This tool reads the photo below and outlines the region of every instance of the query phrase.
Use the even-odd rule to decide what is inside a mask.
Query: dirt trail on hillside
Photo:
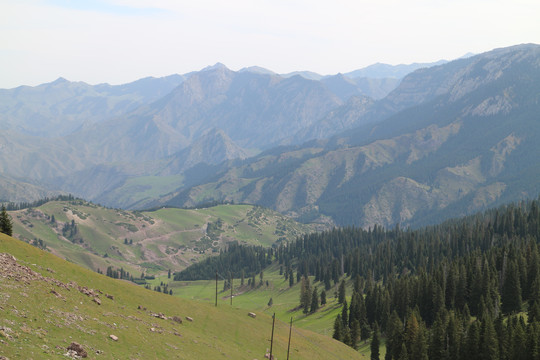
[[[208,223],[212,216],[208,214],[205,219],[205,223],[199,228],[180,230],[157,236],[148,237],[148,229],[142,230],[141,231],[145,237],[137,243],[141,245],[143,254],[148,261],[153,262],[167,260],[178,265],[189,265],[190,261],[181,253],[183,251],[179,249],[177,251],[168,255],[166,251],[168,247],[167,245],[157,245],[160,252],[166,256],[160,257],[146,247],[147,244],[156,242],[165,241],[176,235],[183,233],[197,232],[201,232],[201,238],[206,234]],[[154,219],[155,223],[151,225],[151,229],[158,228],[165,222],[161,220]],[[179,263],[178,259],[183,259],[182,264]],[[190,255],[199,255],[194,253]]]

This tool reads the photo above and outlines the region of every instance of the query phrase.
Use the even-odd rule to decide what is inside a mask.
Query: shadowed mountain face
[[[63,79],[33,88],[25,87],[0,91],[0,106],[4,110],[0,116],[0,128],[5,129],[0,136],[0,147],[6,149],[0,159],[0,165],[3,173],[41,183],[44,187],[59,190],[72,191],[82,196],[94,198],[121,185],[126,178],[137,176],[159,176],[186,170],[200,163],[211,165],[231,159],[241,159],[256,153],[258,149],[264,148],[314,123],[329,111],[339,106],[343,102],[321,83],[298,76],[286,78],[271,74],[254,73],[250,71],[234,72],[220,64],[183,76],[177,75],[159,79],[150,78],[119,86],[102,85],[92,86],[82,83],[73,83]],[[12,198],[7,190],[1,196],[6,199]]]
[[[300,147],[262,154],[243,165],[226,171],[215,180],[178,193],[177,197],[168,201],[173,204],[193,204],[213,198],[259,203],[306,220],[328,217],[340,224],[355,224],[367,227],[376,224],[391,225],[397,223],[412,225],[431,223],[447,217],[460,215],[506,201],[537,196],[539,192],[538,184],[540,149],[536,140],[540,134],[540,46],[524,45],[490,52],[482,55],[415,72],[403,79],[399,87],[382,100],[373,104],[374,111],[397,111],[385,120],[361,127],[323,142],[309,143]],[[349,110],[334,117],[344,119]],[[358,105],[348,105],[356,111],[362,106]]]
[[[97,111],[85,105],[83,113],[93,114],[88,122],[74,121],[80,129],[62,137],[51,138],[30,136],[2,120],[0,168],[5,177],[0,179],[0,189],[7,189],[14,178],[34,186],[32,195],[48,189],[68,191],[110,206],[134,208],[169,204],[182,206],[215,200],[230,200],[264,205],[306,221],[316,220],[365,226],[401,224],[418,225],[473,211],[505,201],[537,195],[539,148],[534,140],[539,135],[540,73],[540,46],[520,45],[417,70],[402,79],[363,79],[339,75],[312,80],[299,76],[284,77],[259,68],[248,68],[236,73],[219,64],[179,78],[149,79],[118,87],[59,82],[41,86],[84,88],[81,99],[88,98],[88,91],[109,93],[108,102],[130,93],[131,105],[125,103],[125,111],[108,117],[99,117]],[[55,104],[82,102],[64,94]],[[173,81],[180,81],[165,94],[151,88],[162,89]],[[14,99],[18,89],[3,90],[2,96]],[[16,114],[15,107],[6,105],[4,114]],[[9,191],[3,190],[0,198],[9,199]],[[56,92],[39,90],[49,95]]]
[[[151,160],[167,157],[189,146],[209,130],[219,128],[238,145],[244,148],[264,148],[297,131],[314,123],[326,113],[340,105],[341,101],[319,82],[307,80],[299,76],[287,79],[277,76],[245,72],[234,72],[223,66],[216,66],[207,70],[194,74],[169,94],[150,105],[142,107],[133,112],[106,122],[98,124],[72,135],[68,141],[73,144],[84,143],[89,157],[96,156],[106,162]]]

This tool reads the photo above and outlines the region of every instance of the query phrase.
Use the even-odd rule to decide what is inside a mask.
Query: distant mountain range
[[[262,153],[241,165],[228,168],[212,180],[192,188],[180,191],[167,203],[178,205],[186,205],[216,199],[258,203],[309,221],[327,217],[341,224],[354,224],[366,227],[378,224],[388,226],[398,223],[409,225],[432,223],[451,216],[456,216],[507,201],[537,196],[540,189],[540,147],[536,140],[540,134],[540,46],[524,45],[494,51],[443,65],[419,70],[407,76],[395,90],[382,100],[371,103],[349,103],[332,112],[325,123],[337,126],[345,119],[352,119],[358,126],[328,139]]]
[[[303,220],[367,226],[400,224],[419,225],[462,214],[506,201],[538,195],[540,147],[533,141],[539,129],[540,46],[520,45],[452,61],[394,67],[380,64],[345,74],[322,76],[307,72],[279,75],[257,66],[234,72],[220,63],[193,73],[157,79],[149,78],[121,86],[74,84],[63,79],[39,86],[0,90],[0,200],[30,199],[56,192],[69,192],[108,206],[134,208],[169,205],[184,206],[215,200],[231,200],[264,205]]]

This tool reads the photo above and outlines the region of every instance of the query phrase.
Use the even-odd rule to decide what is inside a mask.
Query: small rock
[[[72,350],[68,350],[67,353],[64,354],[64,356],[74,359],[79,358],[79,356],[78,356],[76,351]]]
[[[188,316],[186,316],[186,320],[190,321],[188,322],[193,322],[193,318],[192,318]]]
[[[166,319],[166,316],[164,314],[160,313],[156,314],[157,313],[152,313],[151,315],[157,318],[162,319]]]
[[[171,319],[174,321],[178,323],[182,324],[182,322],[183,322],[181,318],[177,316],[175,316]]]
[[[92,301],[98,304],[99,305],[101,305],[101,300],[99,298],[95,297],[94,297]]]
[[[63,296],[53,289],[49,292],[52,293],[54,295],[59,298],[62,298]]]
[[[253,318],[256,318],[256,314],[252,312],[249,312],[248,315],[249,316]]]
[[[109,337],[114,341],[118,341],[118,337],[115,335],[111,334]]]
[[[73,351],[75,352],[77,356],[84,358],[88,357],[87,356],[87,353],[83,348],[81,345],[76,342],[72,342],[67,348],[67,350]]]

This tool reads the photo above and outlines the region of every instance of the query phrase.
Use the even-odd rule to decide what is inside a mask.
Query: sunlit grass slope
[[[111,279],[68,262],[15,239],[0,234],[0,253],[6,253],[16,257],[16,265],[3,257],[0,286],[0,353],[11,359],[37,359],[58,358],[67,352],[66,348],[74,341],[81,344],[91,359],[262,359],[269,345],[272,318],[259,310],[255,319],[247,316],[247,311],[241,306],[226,306],[222,301],[216,309],[212,303],[192,301],[147,290],[124,281]],[[329,338],[295,327],[291,345],[291,359],[350,359],[361,358],[359,354],[346,346]],[[274,337],[274,353],[278,359],[286,359],[288,332],[288,324],[277,319]],[[78,290],[85,288],[92,289],[93,295],[89,297]],[[172,320],[174,316],[183,318],[182,324]],[[118,341],[111,340],[110,335],[118,336]],[[161,313],[165,319],[153,316]],[[191,317],[193,321],[187,321],[185,317]],[[105,294],[112,295],[113,299],[108,298]],[[97,297],[102,305],[94,301]]]
[[[262,285],[260,285],[260,275],[256,277],[256,284],[254,288],[248,285],[248,278],[244,282],[244,286],[241,286],[241,279],[233,279],[233,307],[245,309],[249,311],[263,312],[270,316],[275,313],[277,319],[287,323],[292,318],[295,327],[306,329],[329,337],[333,336],[333,327],[336,316],[342,311],[342,306],[338,302],[335,294],[337,285],[326,291],[327,303],[319,308],[314,314],[304,314],[303,309],[299,308],[301,284],[295,281],[293,286],[289,288],[289,281],[284,279],[284,276],[279,274],[279,265],[274,264],[264,270]],[[163,283],[168,284],[168,288],[173,290],[173,295],[179,297],[209,304],[215,304],[216,280],[182,281],[173,281],[166,276],[161,276],[150,282],[154,287]],[[226,274],[218,274],[218,306],[230,306],[230,289],[224,290]],[[361,359],[367,359],[370,355],[369,341],[359,343],[359,354]],[[317,287],[319,295],[324,286],[322,282],[314,282],[314,277],[310,277],[311,289]],[[347,295],[352,294],[352,283],[347,280]],[[384,357],[384,339],[380,350]],[[350,304],[350,295],[346,298]],[[272,306],[268,305],[272,298]]]
[[[108,266],[123,268],[137,278],[143,272],[151,275],[180,270],[206,257],[217,253],[231,241],[247,244],[269,246],[279,240],[292,240],[300,234],[315,230],[311,226],[297,223],[278,213],[268,209],[247,205],[223,205],[201,209],[181,209],[165,208],[149,212],[137,212],[106,208],[81,200],[73,201],[53,201],[36,208],[31,208],[10,213],[14,221],[14,236],[27,242],[37,242],[41,240],[48,250],[64,258],[93,270],[101,269],[104,273]],[[76,232],[72,235],[71,229],[64,229],[72,224],[76,225]]]

